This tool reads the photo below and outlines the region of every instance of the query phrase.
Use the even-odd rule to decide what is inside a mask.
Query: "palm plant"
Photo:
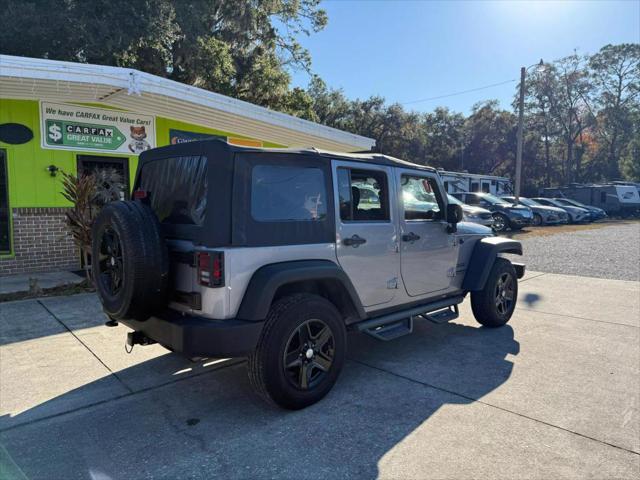
[[[63,187],[62,196],[74,205],[66,213],[66,224],[74,242],[80,250],[87,279],[91,280],[91,247],[92,237],[91,232],[93,223],[100,209],[109,202],[119,200],[122,192],[126,189],[121,176],[114,168],[104,168],[90,174],[82,174],[74,175],[62,172],[63,177],[62,182]]]

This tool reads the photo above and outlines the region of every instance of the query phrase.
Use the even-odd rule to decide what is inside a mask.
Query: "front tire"
[[[279,299],[270,309],[257,347],[248,360],[249,377],[254,390],[264,399],[281,407],[294,410],[304,408],[321,400],[333,387],[342,368],[346,355],[346,329],[341,316],[333,304],[320,296],[308,294],[296,294]]]
[[[495,231],[500,233],[505,231],[509,228],[510,224],[509,220],[505,215],[498,213],[493,214],[493,228]]]
[[[543,225],[543,221],[542,216],[538,214],[534,214],[533,217],[533,225],[535,226],[539,226]]]
[[[495,328],[505,325],[510,319],[514,311],[517,299],[518,288],[516,271],[511,262],[506,259],[498,257],[495,261],[483,290],[471,292],[471,305],[474,316],[478,322],[484,326]]]

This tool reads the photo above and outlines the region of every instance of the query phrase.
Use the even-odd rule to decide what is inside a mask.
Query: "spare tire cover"
[[[160,232],[158,219],[149,207],[139,201],[118,201],[106,205],[99,213],[92,227],[92,277],[105,312],[111,318],[119,320],[128,319],[145,320],[152,314],[166,305],[169,271],[168,251]]]

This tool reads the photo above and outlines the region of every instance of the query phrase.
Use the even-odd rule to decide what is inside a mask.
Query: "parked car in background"
[[[467,205],[450,194],[447,195],[450,204],[459,204],[463,211],[463,221],[475,223],[491,227],[493,226],[493,215],[489,210],[476,206]]]
[[[591,222],[591,215],[587,209],[579,207],[574,206],[564,205],[557,200],[559,199],[549,198],[545,198],[537,197],[532,199],[543,205],[557,207],[565,210],[569,217],[569,223]]]
[[[640,213],[640,192],[635,184],[631,182],[614,182],[616,183],[596,184],[571,184],[561,187],[545,188],[540,191],[541,196],[547,198],[563,199],[568,198],[576,200],[587,205],[604,209],[608,215],[615,215],[626,216],[635,215]]]
[[[453,196],[464,203],[473,206],[479,206],[492,212],[493,220],[493,229],[499,233],[508,229],[518,230],[532,223],[533,219],[533,213],[531,209],[525,206],[520,205],[516,205],[503,199],[487,193],[471,192],[453,193]]]
[[[542,225],[551,225],[555,224],[568,223],[569,219],[567,212],[561,208],[551,206],[543,205],[531,199],[523,197],[519,197],[519,204],[526,206],[532,209],[533,213],[533,225],[539,226]],[[516,202],[514,196],[502,196],[502,198],[515,204]]]
[[[573,206],[586,209],[590,212],[591,216],[591,220],[594,221],[602,219],[607,218],[607,214],[606,211],[600,208],[584,204],[578,201],[572,199],[566,198],[556,198],[556,200],[564,206]]]

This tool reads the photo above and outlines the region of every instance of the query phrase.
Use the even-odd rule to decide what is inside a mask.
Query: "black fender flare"
[[[475,291],[482,290],[484,287],[492,267],[499,253],[508,253],[522,255],[522,244],[518,241],[501,237],[488,237],[478,240],[474,246],[465,275],[462,285],[463,290],[470,291]]]
[[[341,267],[329,260],[302,260],[300,261],[289,261],[265,265],[256,270],[249,282],[236,316],[239,319],[253,321],[263,321],[266,317],[278,288],[291,283],[315,280],[327,280],[339,282],[347,296],[351,301],[357,315],[362,319],[366,318],[366,314],[355,289],[349,278]]]

